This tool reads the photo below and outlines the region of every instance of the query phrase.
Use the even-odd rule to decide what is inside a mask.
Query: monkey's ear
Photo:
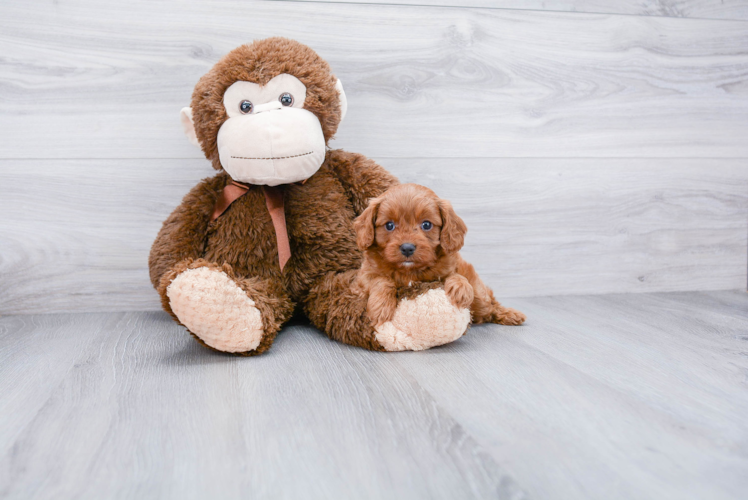
[[[181,109],[180,115],[180,119],[183,126],[184,132],[190,142],[197,147],[201,147],[201,146],[196,136],[192,114],[192,110],[191,107],[186,107]]]
[[[439,206],[442,218],[442,226],[440,236],[440,244],[446,253],[450,254],[459,251],[462,247],[464,243],[464,238],[467,231],[466,223],[456,214],[450,202],[445,200],[439,200]]]
[[[347,112],[347,98],[343,88],[342,83],[338,78],[335,87],[338,92],[339,92],[339,96],[341,112],[341,117],[340,121],[342,122]]]
[[[357,236],[357,245],[361,251],[365,251],[374,244],[375,238],[375,221],[381,199],[379,198],[376,198],[369,200],[369,205],[354,221],[353,225]]]

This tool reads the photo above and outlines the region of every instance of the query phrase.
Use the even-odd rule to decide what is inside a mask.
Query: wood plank
[[[271,352],[255,359],[222,355],[201,347],[163,313],[117,313],[88,348],[72,356],[69,350],[62,355],[77,364],[46,402],[44,410],[33,415],[13,442],[12,451],[0,453],[0,494],[5,498],[302,498],[478,498],[519,498],[523,491],[494,461],[397,366],[392,355],[354,349],[330,341],[311,327],[299,326],[285,330]],[[28,404],[25,393],[9,400],[7,412],[0,413],[0,422]],[[80,329],[83,316],[53,315],[59,329],[68,329],[72,322]],[[41,360],[15,367],[24,375],[35,370]],[[3,337],[2,348],[22,340],[16,335]],[[8,379],[1,379],[0,392],[5,393]]]
[[[748,252],[748,171],[743,160],[659,160],[595,159],[557,160],[540,159],[446,160],[387,160],[385,164],[404,181],[425,184],[452,202],[470,229],[462,252],[500,296],[522,296],[626,292],[745,289],[748,276],[745,263]]]
[[[416,182],[433,188],[442,197],[450,199],[469,227],[464,253],[500,297],[565,294],[726,289],[746,289],[748,173],[742,160],[513,159],[509,160],[380,159],[381,163],[404,182]],[[47,312],[159,309],[158,299],[147,277],[147,255],[161,223],[199,179],[214,174],[205,160],[0,160],[0,212],[13,214],[0,228],[0,314]]]
[[[220,355],[198,345],[164,313],[62,314],[0,317],[0,495],[4,498],[309,498],[539,498],[742,499],[748,483],[746,372],[745,332],[748,328],[748,295],[744,292],[683,293],[523,298],[506,302],[529,314],[524,327],[479,326],[453,344],[423,352],[374,353],[332,342],[310,327],[297,324],[284,330],[269,353],[252,359]]]
[[[491,455],[526,486],[529,496],[537,498],[624,498],[742,499],[748,486],[746,450],[748,398],[745,388],[748,360],[745,356],[745,332],[748,327],[748,296],[743,291],[682,294],[648,294],[516,299],[508,303],[528,314],[528,324],[519,328],[488,326],[474,327],[465,338],[425,357],[410,352],[397,359],[428,392],[473,435],[481,437]],[[717,305],[725,300],[739,304],[743,312]]]
[[[223,53],[252,39],[282,34],[306,42],[328,60],[348,91],[350,112],[333,145],[379,157],[748,157],[748,55],[746,22],[528,11],[288,2],[245,3],[236,1],[163,3],[140,0],[126,3],[75,0],[58,4],[51,2],[4,3],[0,8],[0,85],[6,98],[0,101],[0,158],[199,158],[201,154],[182,137],[177,111],[188,102],[195,82]]]
[[[584,13],[597,13],[665,17],[737,20],[736,19],[748,20],[748,3],[744,0],[467,0],[463,1],[449,0],[325,0],[325,3],[351,3],[370,4],[423,5],[446,7],[500,9],[532,10]],[[297,0],[317,3],[320,0]]]
[[[20,160],[2,162],[0,169],[0,205],[5,212],[14,215],[0,227],[0,275],[4,284],[0,289],[0,314],[27,312],[46,312],[136,310],[158,309],[158,303],[148,277],[147,259],[150,246],[164,219],[199,180],[215,173],[206,160],[119,160],[53,161]]]
[[[50,411],[45,405],[51,396],[60,388],[61,380],[75,370],[75,363],[80,352],[88,347],[106,326],[112,315],[107,313],[71,316],[65,321],[60,321],[59,317],[51,315],[0,317],[0,388],[0,456],[7,454],[26,427],[37,415]],[[4,484],[2,467],[0,469],[0,496],[4,497],[2,490]]]

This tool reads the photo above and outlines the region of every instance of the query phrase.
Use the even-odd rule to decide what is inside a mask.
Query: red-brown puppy
[[[416,282],[444,281],[444,289],[451,302],[459,308],[470,308],[473,323],[489,322],[516,326],[524,322],[526,316],[519,311],[501,306],[495,299],[492,291],[480,279],[472,265],[463,260],[458,252],[463,245],[467,229],[465,223],[456,214],[448,201],[440,199],[431,189],[415,184],[405,184],[392,187],[379,197],[371,199],[367,208],[354,222],[358,246],[364,253],[364,260],[357,279],[357,289],[369,295],[367,313],[376,326],[392,320],[398,303],[396,295],[397,288]]]

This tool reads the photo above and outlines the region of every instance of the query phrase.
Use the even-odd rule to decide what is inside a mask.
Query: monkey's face
[[[325,155],[325,140],[320,122],[316,116],[303,108],[306,97],[306,88],[300,80],[290,74],[280,74],[263,86],[245,81],[237,81],[224,92],[223,101],[229,119],[222,124],[217,135],[217,143],[221,164],[234,180],[247,183],[273,186],[301,181],[313,175],[323,163]]]
[[[328,64],[309,48],[290,39],[270,38],[236,48],[219,61],[198,83],[193,93],[192,107],[182,109],[182,123],[190,141],[201,147],[216,169],[224,169],[235,181],[272,186],[297,182],[311,177],[324,163],[327,141],[332,137],[345,114],[347,103],[341,84],[331,73]]]

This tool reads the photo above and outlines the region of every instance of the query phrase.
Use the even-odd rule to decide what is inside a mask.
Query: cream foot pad
[[[228,352],[246,352],[256,349],[260,342],[264,333],[260,311],[255,306],[255,302],[232,280],[224,272],[206,267],[187,270],[178,275],[168,287],[166,292],[173,312],[186,327],[208,345],[218,350]]]
[[[411,300],[404,299],[399,303],[393,320],[382,325],[375,330],[375,335],[378,342],[388,351],[416,350],[422,350],[454,341],[464,334],[470,322],[470,311],[466,309],[459,309],[450,302],[443,289],[433,289]]]

